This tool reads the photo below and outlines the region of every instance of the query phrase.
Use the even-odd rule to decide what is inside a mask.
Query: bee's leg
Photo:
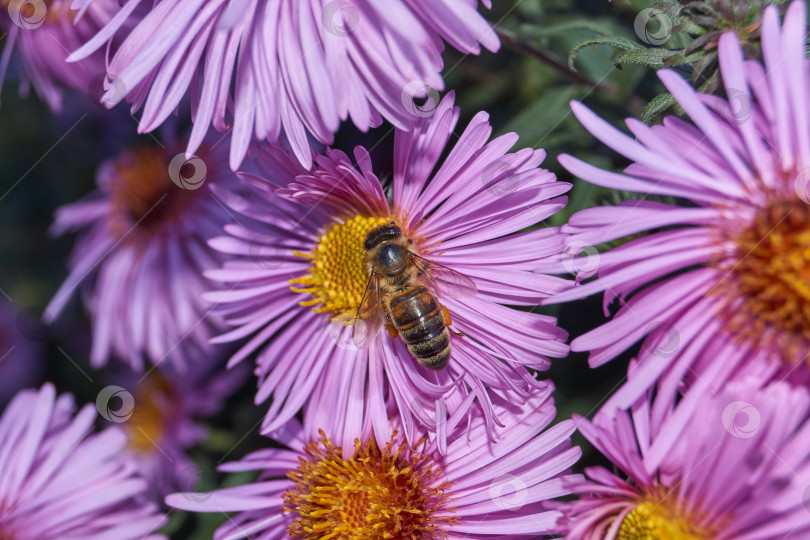
[[[452,321],[451,316],[448,309],[444,305],[440,305],[441,310],[444,323],[450,332],[460,337],[465,337],[465,335],[461,332],[456,331],[450,328]]]
[[[390,320],[390,315],[386,315],[386,319],[385,326],[389,333],[392,339],[396,339],[398,337],[399,333],[395,326],[393,324]]]

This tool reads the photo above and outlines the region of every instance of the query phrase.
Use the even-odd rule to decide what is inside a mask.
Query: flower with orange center
[[[113,207],[112,214],[116,218],[112,224],[114,234],[123,235],[133,232],[140,234],[154,233],[175,220],[182,220],[184,209],[200,193],[196,190],[184,189],[172,181],[169,174],[169,157],[163,149],[155,146],[144,146],[123,152],[110,162],[111,172],[109,190]]]
[[[459,428],[445,455],[438,453],[435,441],[409,445],[397,434],[399,423],[394,421],[391,439],[380,448],[368,428],[330,438],[324,431],[314,434],[294,420],[274,435],[286,448],[266,448],[219,468],[229,472],[261,470],[259,478],[251,484],[221,489],[208,493],[176,493],[165,499],[170,506],[197,512],[237,512],[215,532],[215,538],[318,539],[355,538],[373,540],[388,538],[433,540],[494,537],[534,538],[556,532],[561,512],[549,509],[550,500],[570,493],[566,486],[576,478],[566,473],[581,453],[569,443],[574,424],[569,420],[549,427],[555,415],[550,389],[534,393],[523,407],[513,407],[499,400],[495,405],[508,427],[498,432],[502,442],[492,444],[488,439],[484,418],[474,413],[468,435]]]
[[[149,496],[156,501],[161,501],[166,495],[175,491],[195,489],[202,474],[189,455],[190,450],[206,438],[209,432],[200,422],[221,410],[229,396],[242,386],[248,375],[245,369],[224,370],[221,356],[200,360],[190,373],[179,374],[168,366],[157,366],[144,375],[129,371],[117,375],[114,395],[124,400],[123,406],[108,405],[116,413],[104,415],[104,409],[100,409],[104,418],[120,424],[127,436],[126,453],[136,460],[140,474],[149,484]],[[128,392],[131,399],[123,395],[118,393]]]
[[[138,386],[134,398],[134,403],[138,405],[133,407],[132,414],[125,424],[129,440],[128,448],[135,454],[149,454],[160,450],[162,442],[167,435],[171,435],[176,429],[175,421],[183,416],[178,409],[181,405],[175,390],[167,379],[158,373],[149,374]]]
[[[120,540],[165,540],[165,536],[155,533],[168,522],[167,516],[158,511],[158,505],[146,498],[147,484],[140,476],[132,458],[126,454],[126,435],[117,425],[97,431],[93,427],[98,414],[95,404],[87,404],[77,410],[74,397],[69,394],[58,395],[50,382],[39,388],[18,391],[0,416],[0,453],[3,463],[0,469],[0,537],[4,540],[114,538]]]
[[[753,376],[743,381],[733,381],[716,394],[694,385],[676,406],[666,394],[638,402],[633,411],[600,410],[591,421],[575,417],[580,432],[614,465],[613,471],[600,466],[585,469],[586,477],[570,485],[579,498],[556,506],[565,513],[566,540],[609,538],[617,540],[708,540],[730,538],[798,540],[810,536],[810,519],[806,508],[808,479],[810,475],[810,391],[779,381],[764,386]]]
[[[292,538],[318,539],[334,537],[363,539],[445,537],[441,529],[455,520],[446,514],[450,509],[447,498],[448,482],[436,482],[441,475],[431,455],[421,453],[401,443],[396,448],[392,439],[381,451],[373,439],[363,443],[356,439],[354,454],[348,459],[343,459],[341,451],[321,431],[320,442],[309,442],[303,450],[309,459],[302,459],[298,468],[288,473],[288,477],[296,485],[284,494],[284,511],[296,514],[287,529]]]
[[[792,198],[781,199],[777,196],[770,198],[766,206],[757,210],[752,220],[746,227],[726,231],[725,241],[735,247],[734,255],[718,262],[718,266],[728,277],[720,282],[717,293],[723,296],[723,313],[727,318],[727,328],[743,344],[755,344],[786,363],[809,362],[807,346],[810,342],[810,205],[794,194]],[[795,173],[788,178],[797,178]]]
[[[447,449],[446,434],[476,407],[490,411],[485,415],[491,432],[499,421],[491,412],[491,394],[500,393],[519,404],[536,387],[545,385],[530,370],[547,369],[550,357],[566,356],[565,334],[549,316],[511,309],[507,305],[534,305],[570,283],[542,272],[561,252],[563,237],[556,228],[545,227],[521,233],[563,207],[568,186],[540,167],[544,152],[530,149],[508,152],[517,139],[513,133],[487,142],[491,129],[484,113],[477,114],[443,164],[439,161],[459,116],[451,93],[440,102],[432,116],[422,118],[412,131],[396,132],[393,180],[386,193],[364,148],[356,148],[353,160],[338,150],[327,150],[312,171],[305,171],[283,150],[272,147],[256,153],[268,178],[244,175],[253,190],[252,197],[223,197],[239,217],[240,226],[226,227],[228,235],[214,240],[211,245],[234,258],[207,275],[220,283],[219,291],[205,296],[234,327],[215,341],[226,342],[253,336],[231,360],[232,365],[257,350],[258,403],[273,397],[261,432],[274,432],[306,405],[314,424],[328,433],[342,432],[346,425],[371,423],[381,448],[391,439],[388,417],[396,410],[405,417],[402,431],[407,441],[415,444],[424,429],[438,433],[440,451]],[[391,298],[424,285],[437,307],[424,301],[424,317],[415,320],[413,334],[444,336],[444,327],[427,325],[444,322],[440,309],[450,314],[452,323],[439,352],[447,353],[447,364],[436,370],[423,366],[409,351],[402,336],[382,330],[355,344],[353,323],[370,280],[364,243],[370,230],[393,221],[409,250],[435,267],[444,266],[475,284],[476,294],[454,294],[413,273],[409,279],[384,290]]]
[[[209,343],[212,334],[222,323],[200,296],[209,287],[202,273],[219,265],[222,256],[207,244],[232,218],[214,196],[211,185],[239,185],[236,176],[226,167],[221,166],[221,152],[211,151],[186,159],[170,141],[165,148],[145,145],[125,150],[100,165],[97,176],[98,189],[84,200],[58,209],[52,232],[58,234],[77,229],[80,234],[69,263],[70,273],[46,309],[45,318],[53,320],[80,286],[88,293],[83,296],[93,320],[93,341],[90,361],[96,366],[104,365],[113,355],[125,361],[135,370],[141,370],[145,363],[161,363],[167,360],[179,369],[202,358],[216,355],[216,348]]]
[[[779,10],[772,5],[764,12],[762,27],[763,64],[744,59],[735,33],[726,33],[719,40],[719,60],[727,99],[697,94],[678,74],[664,70],[658,75],[695,124],[671,117],[655,127],[628,120],[634,138],[628,137],[579,104],[571,105],[579,120],[601,141],[634,161],[622,174],[603,171],[568,155],[559,160],[570,172],[595,184],[642,193],[640,199],[624,201],[620,206],[587,209],[572,216],[567,227],[570,252],[591,251],[588,247],[623,240],[623,244],[602,254],[591,253],[585,278],[597,273],[597,278],[554,297],[555,302],[568,301],[604,291],[606,306],[619,299],[617,311],[610,322],[571,341],[573,350],[591,351],[590,364],[595,367],[612,359],[644,338],[634,376],[608,401],[611,407],[628,408],[656,384],[674,400],[684,382],[702,381],[718,390],[730,379],[752,373],[765,380],[787,378],[810,383],[810,229],[810,110],[805,104],[810,81],[810,61],[804,57],[807,30],[805,1],[793,1],[780,28]],[[644,200],[648,196],[661,196],[680,204]]]

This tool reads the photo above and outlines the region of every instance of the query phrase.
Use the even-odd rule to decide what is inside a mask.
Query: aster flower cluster
[[[564,506],[569,538],[804,538],[809,532],[806,504],[807,416],[810,306],[807,302],[807,180],[810,128],[805,90],[810,82],[810,62],[805,57],[807,34],[805,3],[792,2],[782,23],[774,5],[762,13],[762,62],[747,59],[734,32],[722,33],[716,48],[726,99],[697,92],[672,71],[659,71],[659,77],[692,121],[669,117],[654,127],[628,119],[631,139],[579,103],[572,103],[573,114],[602,142],[633,161],[622,174],[602,170],[566,154],[559,161],[574,175],[594,183],[640,194],[615,206],[586,209],[572,216],[566,228],[569,253],[600,259],[578,275],[578,285],[553,298],[557,303],[603,291],[606,314],[618,303],[612,320],[571,341],[573,350],[590,351],[591,366],[603,365],[642,340],[636,357],[630,362],[626,383],[610,397],[593,421],[578,420],[580,432],[621,470],[616,475],[603,468],[586,469],[587,479],[575,487],[581,499]],[[599,253],[593,246],[614,246]]]
[[[8,401],[0,415],[0,539],[162,538],[181,535],[213,513],[218,523],[195,538],[413,539],[566,537],[575,540],[762,540],[810,537],[810,210],[810,66],[805,3],[796,0],[786,9],[708,1],[668,11],[699,22],[684,49],[710,84],[663,69],[657,76],[685,114],[652,126],[628,118],[629,135],[575,100],[569,111],[596,139],[632,163],[620,172],[590,164],[587,156],[557,155],[565,177],[624,194],[620,204],[582,209],[562,218],[572,184],[558,179],[553,161],[514,131],[498,135],[488,112],[462,111],[464,87],[445,92],[444,47],[467,56],[500,49],[489,0],[251,0],[72,0],[8,0],[0,82],[10,73],[59,113],[65,92],[76,91],[110,109],[124,100],[131,105],[121,124],[148,135],[133,143],[100,145],[94,189],[81,200],[56,208],[51,236],[76,236],[63,278],[42,312],[0,305],[0,404]],[[588,352],[590,367],[627,363],[624,381],[586,415],[563,416],[550,368],[576,370],[571,352]],[[571,339],[553,315],[556,307],[600,293],[607,322]],[[42,378],[50,345],[90,383],[76,388],[84,407]],[[391,148],[344,144],[343,128],[361,135],[385,122],[390,124]],[[509,31],[510,41],[564,72],[564,65]],[[572,438],[578,430],[593,450],[586,465]]]

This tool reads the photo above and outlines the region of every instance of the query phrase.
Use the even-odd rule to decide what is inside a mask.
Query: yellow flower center
[[[447,514],[447,481],[437,484],[441,473],[435,466],[432,456],[419,453],[402,445],[395,447],[391,441],[380,451],[373,439],[363,444],[356,439],[354,456],[348,460],[343,459],[341,449],[334,446],[322,432],[320,442],[311,441],[305,448],[306,458],[301,458],[299,467],[287,475],[296,485],[284,494],[284,510],[293,514],[294,518],[288,528],[290,537],[311,540],[324,540],[332,538],[359,538],[369,540],[389,538],[407,539],[428,538],[447,538],[442,526],[456,521]]]
[[[806,202],[796,200],[775,200],[767,207],[762,209],[747,228],[730,233],[730,238],[736,246],[734,260],[723,266],[728,276],[719,288],[727,297],[724,313],[728,320],[728,329],[743,340],[758,343],[760,347],[770,348],[778,356],[794,363],[801,361],[810,339],[810,215]],[[736,304],[738,298],[742,299],[741,305]]]
[[[178,405],[174,390],[166,379],[153,373],[145,381],[140,384],[135,393],[132,414],[125,424],[129,441],[128,447],[133,453],[146,454],[160,452],[159,447],[160,442],[173,428]]]
[[[114,169],[113,180],[109,186],[113,210],[113,233],[118,234],[125,233],[134,226],[143,231],[152,231],[160,224],[179,215],[183,205],[195,196],[196,190],[188,190],[182,189],[171,181],[168,170],[169,164],[164,150],[156,147],[142,147],[125,151],[115,158],[113,164]]]
[[[643,501],[626,516],[621,524],[616,540],[710,540],[714,535],[693,518],[678,508],[669,504],[667,499],[656,502],[650,501]],[[669,496],[674,499],[674,495]]]
[[[296,252],[298,256],[309,258],[311,262],[308,274],[290,281],[293,292],[310,294],[312,299],[300,302],[304,306],[312,306],[314,311],[318,313],[328,312],[336,317],[355,316],[366,288],[369,277],[365,265],[365,251],[363,244],[368,233],[374,228],[392,221],[391,217],[367,217],[358,215],[344,222],[334,224],[321,235],[317,246],[312,253],[307,254]]]

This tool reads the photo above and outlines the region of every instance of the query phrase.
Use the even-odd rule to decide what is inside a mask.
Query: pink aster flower
[[[212,246],[234,257],[221,269],[206,273],[226,290],[208,295],[235,329],[215,340],[223,342],[254,336],[231,360],[232,365],[259,349],[256,372],[259,378],[258,402],[273,398],[262,432],[274,432],[306,404],[309,417],[332,433],[371,423],[381,445],[391,438],[386,410],[393,405],[403,417],[405,434],[412,443],[417,424],[439,434],[442,450],[446,435],[476,403],[485,410],[489,429],[499,420],[492,414],[491,395],[507,394],[520,403],[536,386],[545,386],[528,369],[547,369],[549,358],[566,356],[565,334],[551,317],[507,308],[503,304],[530,306],[569,285],[567,281],[534,271],[560,255],[564,238],[555,228],[518,233],[553,214],[566,203],[563,195],[570,187],[539,167],[545,152],[529,149],[507,153],[518,137],[512,133],[487,142],[491,131],[486,113],[479,113],[465,130],[443,164],[438,160],[453,132],[459,113],[448,93],[431,117],[423,119],[412,132],[398,131],[395,140],[394,171],[390,193],[386,193],[372,169],[369,154],[361,147],[354,149],[357,169],[346,154],[332,149],[316,159],[317,167],[308,174],[278,150],[265,155],[275,180],[245,176],[256,190],[249,200],[218,191],[221,199],[243,214],[238,224],[225,227],[230,236],[212,240]],[[450,358],[444,370],[421,366],[402,341],[383,329],[357,348],[351,338],[356,326],[345,326],[357,315],[370,278],[366,267],[364,241],[371,230],[394,222],[421,263],[440,265],[478,286],[476,294],[453,296],[437,288],[432,294],[451,316]],[[360,332],[367,319],[360,315]]]
[[[59,112],[62,108],[62,89],[67,87],[85,94],[98,95],[94,88],[101,88],[106,69],[103,50],[88,56],[79,63],[68,64],[66,59],[70,52],[81,46],[112,20],[119,8],[117,0],[7,0],[2,3],[3,11],[0,26],[7,34],[0,66],[0,84],[4,79],[7,68],[12,59],[18,61],[23,82],[22,88],[27,89],[29,82],[52,110]]]
[[[181,369],[200,358],[216,354],[208,339],[222,325],[201,296],[208,286],[201,272],[219,266],[222,256],[206,244],[231,219],[228,212],[212,195],[210,185],[239,183],[217,152],[205,150],[187,159],[177,146],[170,143],[166,148],[150,145],[126,150],[101,165],[97,175],[98,190],[79,202],[62,207],[57,211],[53,228],[55,234],[76,230],[81,233],[69,263],[70,273],[47,308],[45,315],[48,320],[58,316],[75,290],[81,287],[93,324],[91,363],[95,366],[104,365],[112,355],[124,360],[136,371],[143,369],[144,357],[153,364],[168,360]]]
[[[194,125],[187,152],[195,153],[211,124],[221,132],[233,127],[230,162],[234,170],[240,165],[252,138],[276,142],[282,130],[303,165],[311,166],[308,136],[330,145],[341,121],[349,117],[362,131],[381,123],[381,116],[402,129],[423,111],[414,105],[413,98],[435,93],[443,88],[441,55],[444,40],[464,53],[478,54],[481,44],[493,51],[500,46],[495,32],[476,10],[477,0],[437,0],[429,3],[415,0],[339,0],[226,2],[222,0],[161,0],[137,23],[109,62],[109,90],[101,100],[110,107],[127,97],[134,110],[144,107],[139,128],[142,133],[153,130],[176,110],[186,92],[190,95]],[[103,30],[69,57],[79,61],[105,45],[141,2],[131,0]]]
[[[435,442],[409,446],[395,435],[384,445],[378,445],[367,429],[341,435],[355,437],[348,453],[338,439],[330,439],[324,432],[308,431],[293,420],[277,436],[285,448],[269,448],[252,453],[240,461],[219,467],[226,472],[261,471],[255,483],[206,493],[177,493],[165,499],[170,506],[197,512],[239,512],[215,532],[214,539],[259,537],[268,539],[345,537],[349,531],[360,538],[510,538],[535,537],[555,531],[561,513],[547,508],[548,500],[571,493],[564,486],[577,478],[565,473],[580,457],[580,449],[569,445],[574,423],[569,420],[549,427],[556,413],[549,390],[534,392],[522,407],[507,406],[500,413],[509,426],[499,432],[500,442],[491,443],[483,417],[476,415],[467,434],[461,433],[449,444],[446,455],[439,455]]]
[[[52,384],[45,384],[40,391],[26,390],[18,393],[0,417],[0,537],[11,539],[74,540],[109,538],[140,540],[166,538],[150,533],[167,523],[166,517],[156,512],[156,505],[145,502],[142,496],[147,487],[146,482],[138,477],[136,464],[122,454],[127,438],[121,430],[112,428],[90,435],[97,412],[93,405],[86,405],[74,416],[74,401],[69,393],[57,397]]]
[[[805,364],[810,353],[810,305],[808,240],[810,161],[810,109],[806,100],[810,83],[810,61],[804,57],[806,40],[805,3],[799,0],[790,5],[782,28],[776,7],[766,9],[762,24],[763,63],[745,61],[734,33],[723,34],[719,43],[719,62],[728,100],[698,93],[672,71],[661,71],[658,75],[695,124],[671,116],[658,126],[648,126],[631,119],[626,122],[635,139],[618,131],[580,104],[571,104],[578,119],[602,142],[634,161],[622,174],[604,171],[564,154],[559,160],[571,173],[598,185],[641,193],[640,200],[627,200],[618,206],[588,209],[573,215],[567,227],[570,253],[584,248],[598,263],[598,278],[559,294],[553,301],[568,301],[605,291],[605,309],[618,297],[622,304],[611,321],[571,342],[575,351],[591,350],[590,365],[602,365],[649,334],[641,349],[638,373],[613,399],[612,403],[626,408],[658,381],[672,394],[684,378],[714,380],[716,389],[737,372],[753,369],[764,378],[782,376],[801,365],[794,375],[807,376]],[[637,235],[642,235],[598,256],[587,248]],[[686,205],[645,200],[649,195],[681,200]]]
[[[670,400],[659,401],[639,400],[631,412],[615,411],[613,415],[601,410],[592,422],[578,418],[580,432],[620,470],[611,471],[601,466],[586,468],[587,480],[575,481],[572,487],[580,494],[578,500],[560,505],[566,516],[569,540],[634,540],[647,538],[705,540],[784,540],[810,537],[810,516],[807,487],[810,482],[810,397],[807,388],[776,382],[764,387],[755,379],[731,382],[720,394],[703,393],[693,399],[691,389],[682,402],[673,408]],[[692,408],[691,416],[686,417],[675,413],[682,407]]]
[[[208,430],[198,422],[219,412],[228,398],[245,383],[248,373],[246,369],[224,371],[222,363],[214,358],[196,359],[193,369],[186,373],[178,373],[171,364],[156,367],[144,375],[130,371],[115,378],[118,385],[106,387],[104,396],[98,400],[99,410],[107,420],[121,424],[128,436],[126,453],[136,458],[141,476],[149,483],[151,498],[160,502],[168,494],[176,491],[195,489],[200,479],[200,471],[188,455],[189,450],[208,436]],[[123,404],[116,409],[113,400],[117,396]]]

